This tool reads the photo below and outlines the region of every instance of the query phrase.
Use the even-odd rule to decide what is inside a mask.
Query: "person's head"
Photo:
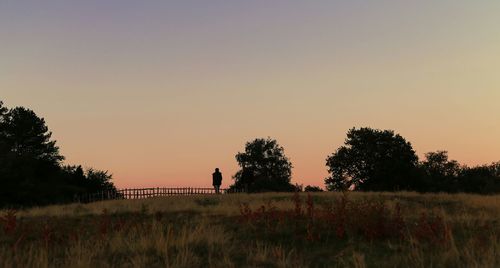
[[[217,168],[216,167],[215,172],[219,172],[219,168]]]

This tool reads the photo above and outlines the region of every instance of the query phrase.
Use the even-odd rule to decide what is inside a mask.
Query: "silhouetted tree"
[[[304,190],[306,192],[323,192],[323,191],[320,187],[316,186],[307,185]]]
[[[59,162],[64,158],[59,153],[54,141],[50,140],[51,135],[43,119],[36,116],[33,111],[21,107],[17,107],[8,111],[3,110],[1,126],[1,147],[0,176],[2,187],[2,199],[7,199],[19,203],[29,202],[30,199],[35,198],[39,200],[45,199],[50,197],[44,195],[44,187],[53,184],[52,181],[57,179],[59,168]]]
[[[343,190],[352,189],[359,190],[382,191],[387,190],[391,191],[396,190],[403,190],[411,188],[413,178],[416,168],[418,162],[418,158],[410,143],[406,141],[403,137],[390,130],[379,130],[368,128],[353,128],[348,131],[346,140],[344,146],[340,147],[337,151],[327,158],[326,163],[330,176],[324,180],[328,190]]]
[[[494,177],[495,175],[495,177],[500,178],[500,161],[498,162],[493,163],[490,165],[491,175],[492,173]]]
[[[236,156],[236,160],[241,168],[233,177],[236,183],[231,187],[241,189],[246,189],[250,192],[271,191],[293,191],[294,187],[290,182],[292,165],[288,158],[284,154],[284,149],[278,144],[276,140],[269,138],[266,139],[260,138],[247,143],[245,147],[245,152],[239,152]]]
[[[296,183],[295,182],[293,191],[296,192],[302,192],[304,191],[304,187],[303,184],[300,184]]]
[[[89,169],[86,173],[86,178],[88,181],[88,185],[90,192],[95,192],[105,190],[113,190],[115,189],[114,184],[110,181],[112,180],[112,176],[106,171],[102,171],[93,169]]]
[[[7,110],[0,100],[0,207],[7,205],[40,205],[59,202],[67,202],[72,201],[75,194],[86,192],[110,189],[114,187],[110,181],[111,177],[105,172],[90,170],[84,175],[82,167],[62,167],[61,163],[64,158],[60,153],[55,140],[50,139],[52,134],[49,130],[44,119],[39,117],[31,110],[21,107]]]
[[[1,171],[2,166],[1,163],[5,161],[9,150],[7,144],[6,121],[7,118],[6,114],[8,110],[7,108],[3,106],[3,102],[1,100],[0,102],[0,174],[2,174]]]
[[[448,155],[446,151],[426,153],[426,160],[420,163],[420,172],[419,183],[415,190],[423,192],[454,192],[477,193],[484,194],[500,192],[500,163],[494,163],[490,165],[485,165],[472,167],[462,166],[455,160],[448,160]]]
[[[10,152],[20,157],[35,159],[57,164],[65,158],[59,154],[59,148],[55,145],[56,141],[51,140],[52,133],[49,131],[44,119],[39,117],[31,110],[20,107],[16,107],[8,112],[5,118],[4,127],[5,134],[4,138]]]
[[[4,117],[3,116],[8,110],[7,108],[3,106],[3,101],[0,100],[0,117]],[[1,118],[0,120],[2,120]]]
[[[8,134],[6,130],[7,128],[7,122],[6,122],[8,118],[7,114],[8,110],[7,108],[3,106],[3,102],[1,100],[0,103],[0,171],[1,173],[2,163],[3,161],[5,167],[5,162],[7,157],[10,152],[10,150],[8,144]]]
[[[464,192],[486,194],[500,193],[500,162],[497,162],[490,165],[486,165],[473,167],[466,167],[462,168],[458,178],[458,192]]]
[[[448,160],[448,151],[439,151],[435,152],[430,152],[425,155],[426,159],[419,164],[422,172],[415,190],[429,192],[427,191],[436,192],[441,191],[452,192],[457,190],[459,186],[457,184],[458,177],[461,171],[461,165],[455,160]]]
[[[91,168],[84,171],[81,166],[63,166],[61,173],[64,179],[64,183],[67,187],[65,192],[69,197],[73,197],[76,195],[87,193],[98,193],[103,191],[112,194],[116,194],[117,190],[112,181],[112,175],[106,171],[102,171]]]

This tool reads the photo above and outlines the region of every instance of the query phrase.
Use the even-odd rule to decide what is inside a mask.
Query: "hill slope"
[[[0,233],[0,266],[5,267],[125,267],[229,267],[252,266],[277,267],[387,267],[400,266],[421,267],[438,266],[461,267],[500,267],[500,196],[399,193],[336,193],[294,194],[269,193],[265,194],[243,194],[170,197],[141,200],[122,200],[37,208],[16,212],[2,211],[2,229]]]

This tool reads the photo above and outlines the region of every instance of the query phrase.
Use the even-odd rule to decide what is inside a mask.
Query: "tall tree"
[[[1,135],[0,140],[1,149],[0,154],[0,183],[2,187],[0,202],[19,204],[37,204],[48,203],[52,200],[60,198],[61,194],[58,189],[63,185],[59,183],[60,167],[60,162],[64,159],[60,154],[55,141],[51,140],[51,133],[48,129],[43,118],[39,118],[33,111],[22,107],[18,107],[7,111],[3,110],[2,120],[0,130]]]
[[[2,120],[2,118],[1,118],[8,110],[7,108],[3,106],[3,101],[0,100],[0,120]]]
[[[418,162],[418,158],[410,143],[405,140],[401,135],[397,134],[390,130],[378,130],[370,128],[353,128],[348,131],[346,140],[344,145],[326,159],[326,163],[330,176],[324,180],[328,190],[347,190],[347,189],[380,191],[381,190],[401,190],[411,188],[411,180]]]
[[[56,141],[51,140],[52,133],[49,131],[44,119],[39,117],[31,110],[21,107],[16,107],[8,112],[4,124],[4,130],[5,134],[4,138],[10,152],[18,156],[41,160],[57,164],[65,158],[59,154],[59,149],[56,145]]]
[[[7,143],[6,122],[8,118],[7,115],[8,109],[4,106],[2,101],[0,99],[0,157],[5,156],[5,155],[8,150]]]
[[[6,141],[6,133],[5,131],[6,125],[5,123],[7,119],[6,115],[8,110],[7,108],[3,106],[3,103],[0,99],[0,163],[1,161],[3,156],[5,156],[8,150],[7,144]]]
[[[5,130],[6,128],[7,113],[8,109],[2,105],[3,103],[0,99],[0,205],[3,199],[6,199],[4,191],[7,191],[7,186],[8,188],[7,181],[8,169],[10,162],[8,158],[9,154],[9,150],[7,142],[7,137],[6,139],[7,134]]]
[[[245,189],[252,192],[267,191],[292,191],[295,187],[290,183],[292,172],[292,165],[290,161],[284,154],[284,148],[279,145],[276,140],[269,138],[259,138],[246,143],[245,152],[239,152],[236,156],[236,160],[241,168],[233,177],[235,180],[234,188]]]
[[[111,181],[111,176],[105,172],[91,169],[86,172],[80,166],[68,167],[62,167],[63,156],[59,154],[59,149],[56,145],[56,141],[51,139],[52,134],[49,130],[44,119],[39,117],[31,110],[21,107],[7,110],[0,100],[0,207],[7,205],[40,205],[52,203],[72,201],[75,194],[96,192],[104,190],[117,191]]]

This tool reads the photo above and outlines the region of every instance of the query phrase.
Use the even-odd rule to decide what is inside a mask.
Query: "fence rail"
[[[83,194],[75,197],[76,202],[86,203],[106,200],[121,199],[142,199],[156,197],[172,196],[181,195],[205,195],[216,194],[215,188],[194,188],[190,187],[174,188],[162,188],[158,187],[156,188],[122,189],[115,191],[103,191],[95,193],[87,194]],[[240,193],[245,191],[240,190],[230,189],[220,189],[220,194]]]

